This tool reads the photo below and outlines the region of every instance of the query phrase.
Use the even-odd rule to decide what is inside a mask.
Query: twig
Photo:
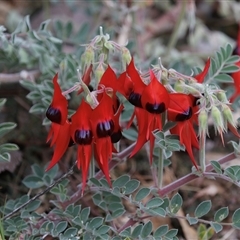
[[[20,71],[22,72],[16,73],[0,73],[0,83],[11,83],[18,82],[22,79],[27,79],[31,81],[33,81],[38,77],[40,76],[40,71],[38,70],[29,70],[31,71],[24,70]]]
[[[191,173],[187,175],[166,186],[159,190],[159,195],[162,197],[166,196],[169,193],[174,191],[178,189],[182,186],[190,182],[199,177],[199,176],[193,173]],[[218,163],[221,164],[228,162],[236,158],[235,153],[234,155],[234,151],[233,153],[231,153],[218,160]],[[206,167],[206,172],[211,172],[213,169],[212,165],[210,164],[209,163]]]
[[[50,191],[50,190],[64,179],[71,175],[72,173],[73,175],[73,169],[76,164],[74,164],[69,170],[68,172],[63,175],[53,183],[41,192],[36,195],[30,199],[28,201],[17,208],[10,213],[6,215],[2,218],[2,220],[6,220],[8,218],[12,217],[14,215],[23,208],[25,207],[32,202],[41,196]]]

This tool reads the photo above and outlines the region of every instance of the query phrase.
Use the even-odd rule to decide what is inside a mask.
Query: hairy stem
[[[199,177],[193,173],[191,173],[177,180],[161,189],[158,190],[161,197],[163,197],[172,192],[178,189],[184,185],[190,182]],[[236,158],[235,153],[234,155],[234,151],[233,153],[231,153],[218,160],[218,163],[221,164],[228,162]],[[213,169],[212,165],[210,164],[209,163],[206,167],[206,172],[211,172]],[[203,173],[203,177],[204,175],[206,173]]]
[[[204,134],[202,135],[201,133],[200,138],[200,148],[199,153],[200,157],[199,159],[202,173],[203,172],[205,172],[206,166],[206,161],[205,157],[206,145],[205,147],[206,143],[206,134]]]

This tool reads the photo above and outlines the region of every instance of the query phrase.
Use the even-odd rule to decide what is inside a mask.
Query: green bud
[[[94,72],[97,85],[98,85],[98,84],[100,81],[105,71],[105,70],[102,63],[100,63],[97,67],[95,71]]]
[[[229,102],[226,95],[224,91],[219,91],[221,92],[217,92],[217,96],[218,100],[222,102],[223,103],[228,103]]]
[[[207,134],[208,136],[208,114],[205,109],[201,109],[198,116],[199,128],[199,135],[202,136]]]
[[[88,68],[93,62],[94,64],[94,54],[95,56],[93,48],[89,46],[89,47],[86,48],[84,53],[82,54],[80,62],[82,67],[83,72],[86,69],[84,68]]]
[[[229,106],[225,105],[223,105],[222,110],[224,121],[225,127],[226,129],[229,122],[232,126],[236,127],[236,124],[234,120],[232,112]]]
[[[185,92],[184,87],[185,89],[185,85],[182,81],[179,80],[174,84],[174,88],[176,92],[180,93],[184,93]]]
[[[213,106],[211,110],[211,117],[212,117],[215,130],[215,132],[218,131],[220,135],[221,135],[224,130],[225,130],[224,126],[223,117],[221,111],[217,108],[219,107]]]
[[[132,58],[130,52],[126,47],[122,47],[121,52],[121,57],[123,70],[126,70],[126,67],[130,62]]]
[[[104,43],[104,47],[108,49],[109,50],[113,50],[114,49],[113,45],[109,42],[108,41]]]

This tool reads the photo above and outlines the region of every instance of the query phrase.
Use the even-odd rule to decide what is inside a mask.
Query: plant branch
[[[172,192],[175,190],[179,189],[179,188],[188,183],[199,177],[199,176],[193,173],[191,173],[187,175],[166,186],[161,189],[158,190],[160,196],[163,197]],[[227,155],[222,158],[221,157],[218,161],[219,164],[223,164],[232,160],[236,158],[234,152]],[[206,167],[206,172],[202,174],[204,175],[207,172],[209,172],[213,171],[213,168],[211,164],[208,164]]]
[[[12,211],[12,212],[6,215],[1,219],[4,220],[5,220],[13,216],[14,215],[29,204],[41,196],[50,191],[50,190],[64,179],[73,174],[73,168],[75,167],[76,163],[69,169],[69,171],[64,174],[53,183],[41,192],[36,195],[30,199],[25,203],[20,206]]]
[[[22,70],[21,72],[15,73],[0,73],[0,83],[10,83],[19,82],[19,80],[23,79],[27,79],[31,81],[33,81],[38,77],[40,76],[40,71],[38,70],[32,70],[26,71],[28,70]]]

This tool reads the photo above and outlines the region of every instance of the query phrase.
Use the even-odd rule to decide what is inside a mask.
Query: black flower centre
[[[142,108],[141,97],[141,95],[137,93],[131,92],[128,98],[128,101],[132,104],[137,107]]]
[[[145,107],[145,109],[149,112],[153,114],[158,114],[163,113],[166,109],[165,104],[163,103],[157,103],[151,104],[153,103],[147,103]]]
[[[93,135],[91,130],[76,130],[75,133],[74,138],[75,136],[75,141],[77,144],[84,145],[89,145],[91,144]]]
[[[52,122],[59,124],[61,123],[61,113],[59,109],[55,108],[54,108],[51,106],[50,105],[46,112],[46,117]]]
[[[175,120],[178,121],[184,121],[190,119],[192,116],[192,109],[190,106],[189,109],[184,112],[180,114],[177,114]]]
[[[116,131],[118,132],[113,132],[111,136],[111,141],[112,143],[116,143],[121,139],[122,135],[121,130]]]
[[[113,120],[109,120],[111,121],[106,121],[98,123],[97,126],[96,133],[97,131],[97,135],[99,138],[108,137],[106,136],[111,136],[112,133],[114,129],[114,124]]]

